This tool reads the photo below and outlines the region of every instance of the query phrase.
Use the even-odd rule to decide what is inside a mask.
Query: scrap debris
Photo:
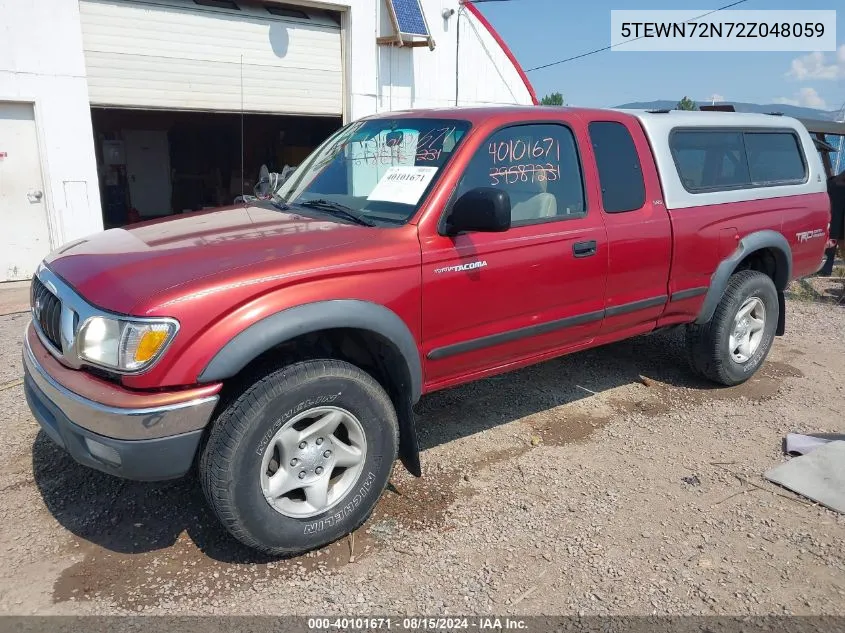
[[[693,474],[694,475],[686,476],[681,478],[682,482],[687,484],[691,486],[697,486],[701,484],[701,482],[697,475]]]
[[[788,433],[784,442],[784,453],[791,455],[806,455],[814,450],[834,441],[845,441],[845,434],[820,433],[808,434]]]
[[[647,387],[651,387],[654,386],[655,382],[654,380],[648,377],[643,375],[638,375],[638,379],[640,383]]]
[[[827,442],[805,454],[794,458],[767,471],[763,476],[768,480],[835,511],[845,514],[845,441],[839,440]]]

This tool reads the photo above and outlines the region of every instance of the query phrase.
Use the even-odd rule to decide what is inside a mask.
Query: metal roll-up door
[[[342,115],[343,82],[340,26],[324,12],[303,8],[300,17],[288,17],[290,9],[280,9],[271,2],[243,4],[233,1],[183,0],[139,1],[113,0],[79,0],[90,101],[94,106],[235,112],[239,111],[315,115]],[[208,7],[213,3],[228,8]]]

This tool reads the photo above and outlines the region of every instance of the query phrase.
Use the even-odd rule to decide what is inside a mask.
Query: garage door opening
[[[244,193],[251,196],[262,164],[271,171],[282,172],[286,166],[295,167],[318,145],[342,124],[341,117],[316,117],[281,115],[170,111],[151,111],[94,107],[92,113],[103,216],[104,228],[118,227],[136,221],[233,204],[236,197]]]
[[[340,126],[344,109],[341,13],[319,8],[266,0],[79,0],[80,18],[105,226],[109,228],[144,219],[229,204],[241,193],[251,194],[262,163],[274,172],[298,163],[313,148]],[[241,170],[241,146],[243,150],[243,180]]]

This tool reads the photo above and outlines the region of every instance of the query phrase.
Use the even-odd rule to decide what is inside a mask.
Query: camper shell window
[[[757,129],[696,127],[684,129],[676,128],[670,133],[669,146],[681,183],[688,192],[697,193],[802,184],[807,182],[808,174],[807,161],[797,134],[792,130],[763,128]]]

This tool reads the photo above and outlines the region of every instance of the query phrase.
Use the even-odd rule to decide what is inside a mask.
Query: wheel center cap
[[[291,470],[302,480],[308,481],[320,476],[326,471],[331,462],[332,458],[333,448],[331,440],[322,438],[319,444],[313,439],[306,442],[304,447],[300,445],[297,449],[290,465]]]

